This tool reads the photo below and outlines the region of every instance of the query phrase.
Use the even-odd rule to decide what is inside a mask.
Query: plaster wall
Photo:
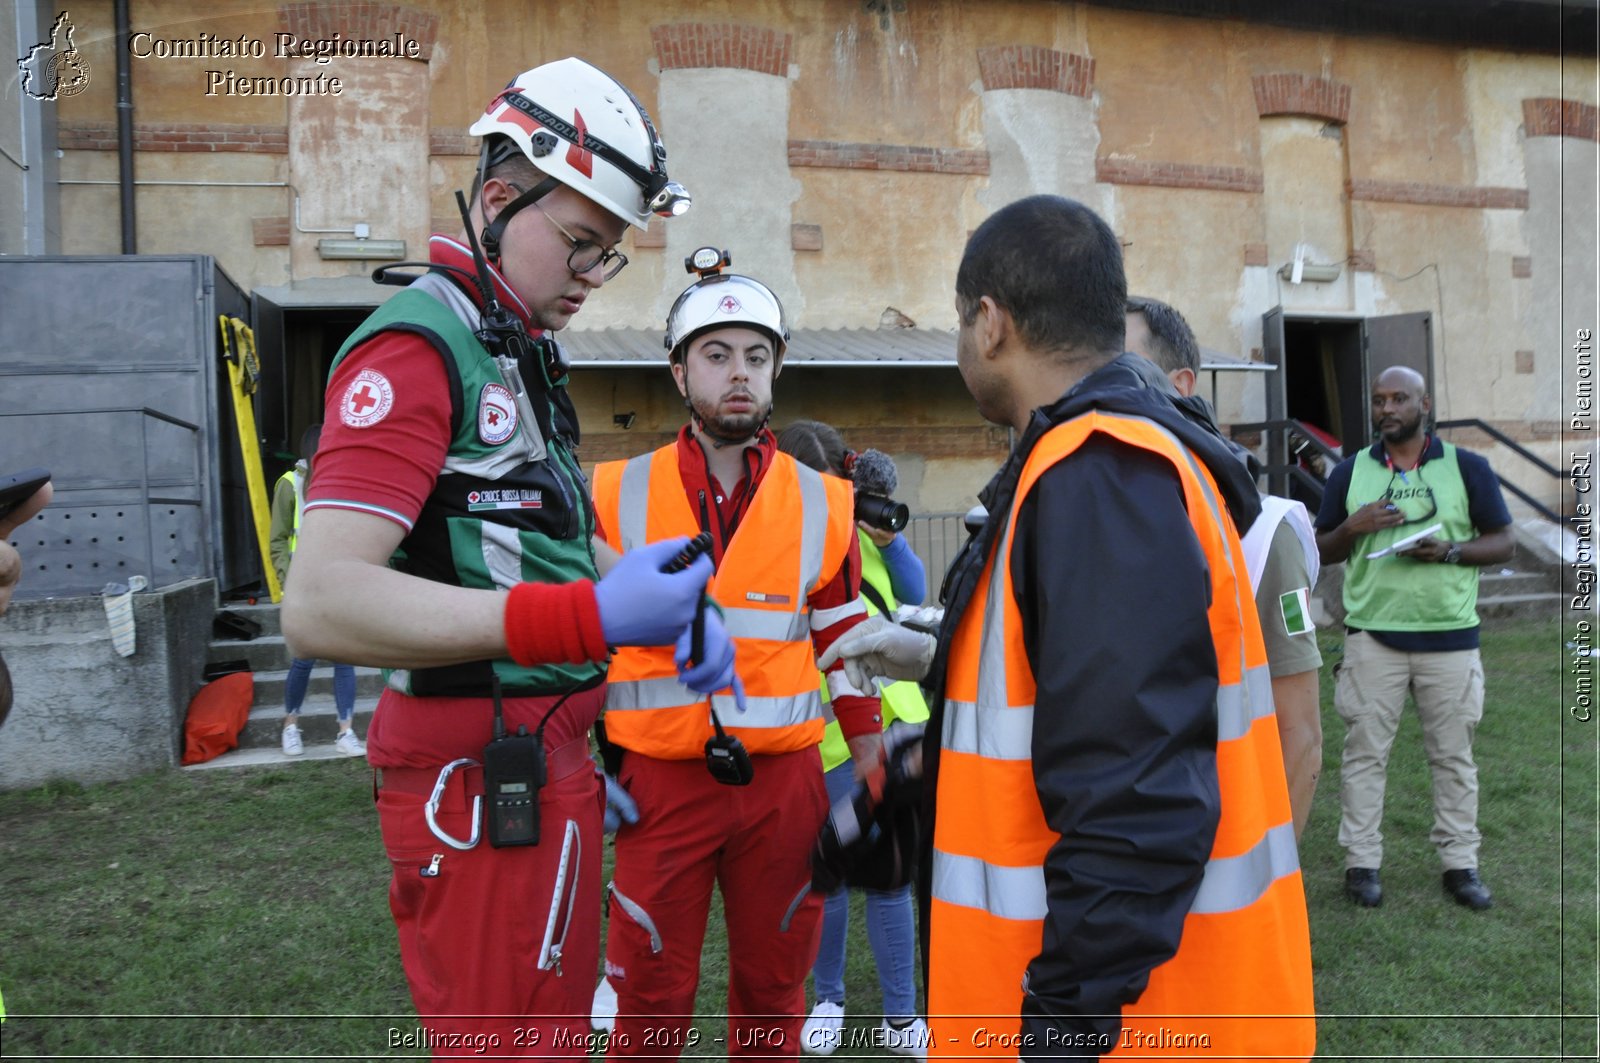
[[[992,212],[1018,199],[1041,193],[1060,195],[1082,202],[1104,215],[1108,211],[1109,190],[1095,184],[1095,163],[1099,140],[1092,100],[1042,89],[998,89],[983,92],[984,134],[990,157],[989,187],[977,198],[986,212]]]

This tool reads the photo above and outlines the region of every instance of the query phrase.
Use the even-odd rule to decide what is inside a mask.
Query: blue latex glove
[[[604,832],[608,834],[616,833],[622,823],[635,824],[639,819],[639,812],[636,802],[614,776],[607,774],[605,778],[606,807],[603,820]]]
[[[676,537],[628,551],[595,587],[595,596],[608,646],[647,646],[670,645],[689,628],[714,567],[709,557],[703,555],[683,572],[669,574],[659,571],[687,546],[687,537]]]
[[[692,653],[693,625],[683,631],[676,640],[674,658],[678,669],[679,681],[697,693],[708,694],[728,688],[736,680],[734,643],[716,609],[705,606],[703,659],[689,664]]]

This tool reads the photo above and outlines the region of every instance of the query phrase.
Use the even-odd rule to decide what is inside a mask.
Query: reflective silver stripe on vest
[[[620,550],[626,552],[646,544],[646,533],[649,511],[649,481],[653,452],[631,458],[625,463],[620,480],[619,507],[618,520],[621,539]]]
[[[1264,665],[1243,669],[1243,683],[1220,685],[1217,696],[1217,735],[1219,743],[1245,737],[1257,720],[1274,715],[1274,704],[1271,692],[1271,679],[1269,666]]]
[[[1256,903],[1277,880],[1299,870],[1298,854],[1291,821],[1269,829],[1258,843],[1246,852],[1233,857],[1212,859],[1208,861],[1201,887],[1189,911],[1195,914],[1215,914],[1240,910]]]
[[[820,473],[796,462],[802,509],[799,560],[800,587],[799,595],[802,602],[808,592],[821,578],[829,513],[826,489]]]
[[[1043,866],[1009,867],[992,864],[977,858],[946,853],[935,848],[930,895],[935,899],[963,907],[981,910],[1003,919],[1041,921],[1048,915]]]
[[[798,641],[809,637],[810,630],[807,614],[799,611],[790,612],[729,607],[723,610],[725,627],[733,637],[779,641]]]
[[[822,699],[817,688],[795,697],[746,697],[747,712],[739,713],[732,695],[718,693],[710,701],[725,725],[746,728],[772,728],[794,726],[822,716]],[[607,711],[623,711],[672,709],[704,702],[705,698],[679,683],[675,678],[662,678],[609,683],[607,687],[605,706]]]
[[[1044,920],[1048,910],[1043,866],[1009,867],[992,864],[977,858],[947,853],[936,848],[933,856],[932,896],[947,903],[980,910],[996,917],[1017,920]],[[1297,872],[1300,866],[1291,822],[1270,828],[1253,849],[1233,857],[1208,860],[1197,896],[1189,909],[1190,914],[1210,915],[1242,910],[1258,902],[1277,880]]]
[[[517,529],[485,521],[480,523],[482,556],[490,577],[497,588],[510,588],[522,580],[522,554],[520,538]]]
[[[804,694],[794,697],[746,697],[747,712],[739,714],[731,695],[717,695],[711,700],[725,726],[757,728],[787,727],[820,717],[822,703],[819,691],[814,688]],[[705,698],[670,677],[609,683],[606,695],[606,711],[656,710],[682,707],[704,702]]]
[[[942,749],[949,751],[976,755],[995,760],[1030,760],[1034,712],[1034,706],[982,706],[973,703],[946,699],[942,739]]]

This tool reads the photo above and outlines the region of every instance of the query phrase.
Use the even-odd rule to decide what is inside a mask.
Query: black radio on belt
[[[526,725],[519,725],[516,735],[506,735],[504,725],[498,676],[491,678],[494,710],[494,739],[484,748],[483,759],[489,842],[495,848],[537,845],[540,839],[539,791],[547,778],[541,726],[539,733],[529,735]]]
[[[747,751],[738,737],[725,732],[714,710],[710,714],[716,734],[708,740],[704,748],[708,770],[715,780],[725,785],[744,786],[750,784],[754,776],[753,764]]]

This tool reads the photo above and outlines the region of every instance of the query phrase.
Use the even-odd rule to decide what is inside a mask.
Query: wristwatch
[[[1460,564],[1462,555],[1462,547],[1460,543],[1450,543],[1442,561],[1451,564]]]

